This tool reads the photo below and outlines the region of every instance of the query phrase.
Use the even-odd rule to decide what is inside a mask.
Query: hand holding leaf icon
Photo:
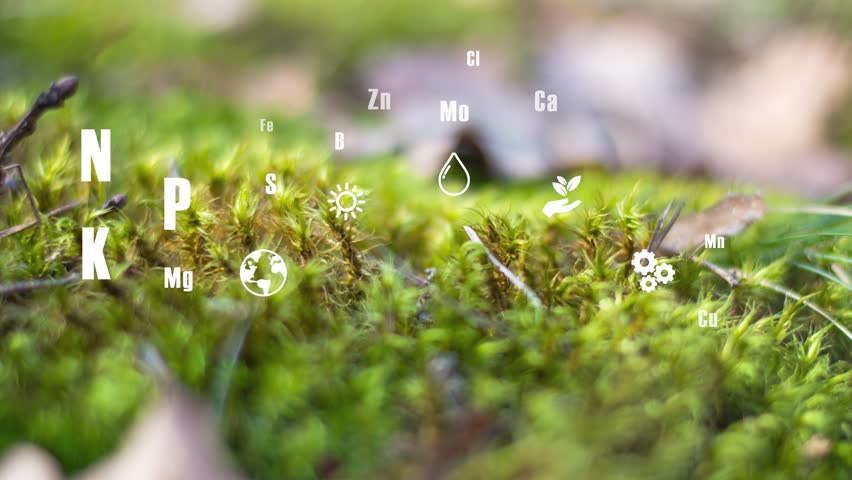
[[[550,217],[557,213],[565,213],[569,212],[578,206],[581,202],[578,200],[568,204],[569,199],[563,197],[563,199],[552,201],[547,203],[542,210],[545,215]],[[575,176],[569,182],[563,176],[557,176],[557,182],[552,183],[554,190],[562,196],[567,198],[568,192],[575,190],[578,187],[581,180],[581,176]]]

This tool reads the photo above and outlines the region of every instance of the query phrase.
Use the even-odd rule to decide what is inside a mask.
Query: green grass
[[[547,220],[539,210],[553,195],[548,179],[524,184],[480,184],[455,200],[441,194],[432,178],[413,178],[403,158],[386,158],[360,164],[335,164],[319,133],[302,121],[277,119],[275,136],[256,133],[256,116],[186,93],[145,100],[96,98],[85,85],[65,109],[45,116],[35,136],[16,152],[43,212],[77,199],[88,203],[71,215],[49,220],[46,246],[36,228],[0,241],[0,283],[63,275],[79,268],[81,225],[110,227],[106,253],[114,280],[41,290],[0,299],[0,451],[18,441],[33,441],[55,454],[67,471],[77,471],[111,451],[154,390],[153,381],[136,370],[136,351],[146,341],[158,348],[180,380],[215,403],[225,376],[231,380],[220,427],[239,464],[255,478],[315,478],[323,465],[338,464],[340,478],[400,478],[428,469],[445,469],[452,478],[842,478],[852,463],[850,341],[815,312],[759,285],[760,280],[776,282],[807,296],[848,327],[852,322],[848,286],[824,273],[851,252],[850,221],[805,215],[771,214],[708,259],[743,271],[749,278],[738,290],[684,258],[674,258],[676,281],[652,294],[643,294],[629,264],[631,254],[647,245],[655,214],[677,195],[691,212],[714,203],[730,188],[707,181],[657,177],[654,173],[585,171],[575,196],[584,203],[572,214]],[[247,295],[235,273],[246,252],[269,247],[288,259],[289,277],[283,291],[265,300]],[[112,183],[79,183],[79,128],[112,128]],[[179,214],[176,232],[162,230],[162,179],[174,170],[193,183],[192,208]],[[347,225],[327,213],[325,191],[346,180],[369,191],[364,215]],[[540,311],[490,264],[482,247],[469,241],[461,227],[471,224],[492,253],[544,300]],[[9,125],[22,114],[34,92],[21,89],[0,93],[0,124]],[[190,293],[162,289],[164,266],[180,266],[195,272],[195,290]],[[110,195],[126,192],[130,203],[121,213],[97,219],[91,215]],[[3,202],[3,226],[31,219],[22,197]],[[226,345],[248,321],[252,325],[233,371],[228,367]],[[831,440],[830,454],[817,458],[806,456],[804,446],[815,435]],[[285,188],[278,196],[264,195],[264,174],[275,171]],[[699,329],[698,309],[719,312],[719,329]],[[452,382],[430,373],[436,362],[456,361]],[[432,457],[444,451],[470,451],[438,466]],[[428,287],[410,279],[430,268],[436,269]],[[770,205],[798,205],[794,198],[770,194]],[[465,395],[448,394],[453,385]]]

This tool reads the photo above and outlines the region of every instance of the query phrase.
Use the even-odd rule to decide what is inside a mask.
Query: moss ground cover
[[[774,211],[704,259],[743,272],[743,285],[735,288],[683,255],[668,258],[677,271],[674,282],[650,294],[642,292],[629,259],[648,244],[656,217],[675,197],[685,202],[684,214],[701,210],[733,191],[752,194],[756,187],[670,177],[651,171],[608,171],[590,168],[559,174],[582,175],[582,185],[569,195],[583,203],[569,214],[547,219],[540,208],[555,198],[548,179],[510,183],[478,182],[462,197],[447,198],[431,178],[417,178],[397,154],[358,163],[337,161],[328,150],[327,132],[306,118],[275,118],[275,135],[257,133],[258,113],[187,88],[159,90],[152,78],[207,79],[218,70],[242,67],[287,48],[324,62],[317,75],[321,84],[346,84],[365,56],[389,46],[416,46],[438,39],[447,44],[478,34],[491,34],[505,48],[530,49],[520,17],[526,2],[376,1],[368,9],[358,0],[256,2],[263,15],[249,27],[203,34],[185,27],[168,2],[45,1],[0,5],[0,129],[13,125],[48,81],[68,71],[81,74],[81,90],[63,109],[46,114],[35,134],[14,151],[42,212],[82,200],[83,206],[0,241],[0,288],[31,279],[61,279],[80,269],[81,227],[107,225],[111,233],[105,250],[113,282],[86,282],[0,295],[0,453],[20,441],[34,442],[56,455],[66,472],[77,472],[113,451],[142,408],[157,394],[157,385],[138,368],[138,350],[147,343],[158,348],[179,381],[212,405],[234,460],[251,478],[543,478],[820,478],[849,478],[852,467],[852,341],[809,306],[764,287],[768,281],[797,292],[851,329],[850,287],[831,267],[852,271],[852,224],[847,217]],[[849,35],[850,9],[841,2],[758,2],[730,2],[733,31],[755,16],[828,21]],[[264,247],[287,259],[289,275],[282,292],[265,299],[250,296],[239,282],[239,264],[248,252]],[[112,128],[112,183],[84,184],[79,181],[80,128]],[[162,231],[163,176],[187,177],[193,184],[192,203],[173,233]],[[368,191],[363,215],[348,223],[328,213],[326,193],[347,180]],[[0,230],[32,219],[25,197],[0,193]],[[178,266],[194,271],[193,292],[163,289],[163,267]],[[852,108],[844,109],[830,128],[836,145],[852,146]],[[540,309],[491,264],[485,247],[543,301]],[[763,192],[771,209],[812,204],[781,192]],[[117,193],[127,194],[128,203],[120,212],[100,216],[99,207]],[[700,310],[719,313],[719,329],[697,327]],[[276,173],[284,189],[271,197],[263,189],[267,172]],[[472,242],[463,228],[470,225],[485,246]]]
[[[158,347],[181,381],[223,408],[221,428],[240,466],[257,478],[314,478],[333,465],[339,478],[397,478],[428,470],[460,478],[597,478],[717,476],[723,478],[799,477],[841,478],[852,462],[852,427],[849,340],[815,312],[757,284],[763,278],[802,293],[848,327],[852,318],[847,285],[796,266],[804,263],[828,272],[831,259],[849,262],[851,224],[836,217],[772,213],[707,259],[743,270],[750,279],[737,289],[685,258],[672,259],[678,270],[674,283],[649,295],[641,291],[628,259],[649,241],[654,215],[676,195],[686,200],[688,212],[705,207],[724,195],[728,187],[643,173],[583,172],[583,187],[573,192],[583,203],[572,215],[546,220],[539,209],[553,194],[537,183],[479,185],[458,200],[442,196],[430,179],[413,178],[397,157],[360,164],[336,164],[322,148],[318,133],[299,122],[280,119],[281,136],[253,133],[253,116],[187,93],[148,101],[111,103],[84,88],[68,107],[45,118],[37,134],[18,153],[42,212],[77,199],[87,203],[70,215],[49,219],[45,237],[35,228],[0,241],[1,282],[64,276],[78,265],[81,226],[108,223],[112,231],[106,250],[115,283],[88,282],[8,296],[0,300],[0,425],[0,448],[25,439],[47,447],[72,472],[108,453],[154,389],[151,381],[136,369],[136,351],[145,340]],[[287,257],[290,277],[281,294],[263,300],[247,295],[236,274],[244,254],[261,247]],[[79,129],[90,124],[121,125],[113,130],[113,182],[96,187],[78,183]],[[193,181],[193,206],[179,217],[177,232],[162,232],[162,178],[173,171]],[[351,181],[369,191],[364,215],[346,224],[326,211],[326,192],[340,181]],[[469,242],[462,225],[472,226],[489,250],[542,298],[546,308],[537,309],[489,263],[482,246]],[[164,265],[194,270],[195,289],[190,293],[162,289]],[[4,125],[23,114],[32,93],[23,89],[1,94]],[[129,203],[119,214],[94,219],[93,213],[111,194],[126,192]],[[8,226],[30,218],[24,198],[5,199],[3,217]],[[230,338],[251,323],[233,370],[226,361]],[[263,194],[263,176],[276,171],[286,187],[276,197]],[[720,329],[697,328],[699,309],[719,313]],[[769,204],[796,205],[797,200],[769,194]],[[828,439],[830,449],[814,452],[808,444]]]

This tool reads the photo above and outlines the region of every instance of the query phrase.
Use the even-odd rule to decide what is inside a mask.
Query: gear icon
[[[656,281],[662,284],[667,284],[672,281],[675,274],[675,272],[671,265],[666,263],[660,263],[656,268],[654,274]]]
[[[632,264],[636,272],[641,275],[648,275],[653,273],[657,263],[657,261],[653,252],[649,252],[646,248],[640,252],[636,252],[633,257]],[[643,261],[648,264],[643,265]]]
[[[644,277],[640,281],[640,285],[642,290],[646,292],[652,292],[656,289],[657,283],[653,277],[649,275]]]

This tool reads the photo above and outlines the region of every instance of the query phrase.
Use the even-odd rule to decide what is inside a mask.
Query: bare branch
[[[120,210],[128,203],[128,196],[124,193],[115,195],[106,201],[99,209],[95,218],[101,217]],[[34,220],[0,231],[0,239],[22,232],[39,224],[38,220]],[[44,213],[44,216],[48,217],[61,215],[73,210],[82,205],[81,201],[75,201]]]
[[[40,224],[38,220],[33,220],[28,222],[0,231],[0,239],[16,234]],[[75,201],[52,210],[43,214],[47,217],[61,215],[81,206],[83,202]]]
[[[47,92],[41,93],[25,116],[8,132],[0,138],[0,163],[4,162],[6,157],[21,140],[34,133],[38,119],[48,110],[60,108],[66,99],[70,98],[76,92],[79,82],[76,76],[66,76],[51,84]]]
[[[80,275],[77,273],[71,273],[66,276],[59,278],[43,278],[0,285],[0,298],[43,288],[49,288],[68,285],[76,282],[80,280]]]
[[[728,283],[730,287],[734,288],[741,284],[734,274],[725,270],[725,269],[707,260],[692,254],[690,258],[718,275]]]

